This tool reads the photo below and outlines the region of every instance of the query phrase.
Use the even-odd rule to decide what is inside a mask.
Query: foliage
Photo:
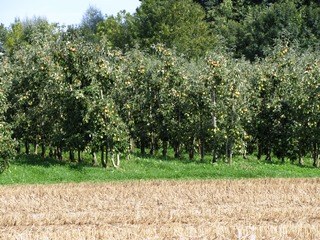
[[[131,14],[124,11],[120,11],[116,16],[109,16],[102,22],[98,23],[98,35],[107,42],[107,44],[114,48],[119,48],[124,50],[135,45],[135,36],[136,34],[134,30],[135,26],[134,25],[134,18]]]
[[[306,48],[312,46],[318,46],[318,41],[314,39],[319,33],[318,15],[320,5],[315,3],[307,4],[300,1],[285,1],[224,1],[214,5],[207,9],[207,17],[208,21],[213,23],[212,27],[215,33],[221,37],[221,43],[233,52],[236,57],[244,56],[252,61],[256,58],[264,57],[268,55],[267,51],[273,48],[279,39],[285,39],[290,42],[299,42],[300,46]]]
[[[244,153],[247,139],[246,126],[251,120],[250,102],[254,101],[254,94],[249,83],[251,76],[251,68],[250,64],[243,60],[237,60],[235,61],[225,55],[220,55],[215,54],[207,56],[208,74],[207,83],[210,88],[209,92],[212,100],[212,116],[215,122],[211,129],[213,140],[215,143],[215,148],[222,149],[226,149],[226,155],[230,163],[231,162],[233,152],[236,148],[238,153]]]
[[[81,26],[88,29],[94,33],[95,33],[97,29],[97,24],[98,26],[99,22],[103,21],[104,19],[102,12],[98,9],[92,6],[90,6],[86,11],[84,15],[83,16]]]
[[[288,157],[292,160],[299,159],[300,162],[307,151],[313,151],[317,152],[318,139],[319,109],[319,99],[317,95],[319,92],[319,86],[318,67],[316,67],[319,61],[318,57],[312,52],[301,54],[293,48],[289,49],[288,47],[281,45],[257,68],[258,78],[255,83],[259,93],[258,100],[260,106],[257,106],[257,114],[255,118],[256,130],[256,137],[261,147],[260,152],[267,152],[267,159],[271,161],[271,151],[274,149],[275,154],[284,160],[284,157]],[[314,164],[318,165],[318,153],[314,153]],[[311,150],[312,145],[317,149]],[[308,131],[308,137],[304,137]]]
[[[0,113],[0,174],[8,167],[8,162],[15,154],[15,142],[12,138],[11,126],[7,123],[4,116],[8,107],[7,98],[6,100],[8,88],[10,84],[10,71],[8,68],[8,62],[7,58],[2,59],[0,58]]]
[[[104,17],[101,11],[95,7],[91,6],[86,10],[86,11],[83,16],[80,26],[82,33],[87,40],[91,41],[95,41],[97,38],[96,34],[97,32],[99,23],[103,22],[104,21]]]
[[[0,24],[0,42],[3,43],[5,42],[7,35],[7,30],[3,24]]]
[[[62,28],[55,24],[50,24],[43,18],[28,19],[23,22],[17,21],[3,32],[5,54],[1,56],[0,114],[0,157],[7,159],[14,155],[14,151],[24,149],[27,155],[31,154],[30,145],[34,146],[33,153],[37,155],[41,146],[41,157],[54,157],[62,162],[68,152],[70,161],[76,161],[74,151],[78,153],[78,163],[83,162],[85,153],[91,153],[93,164],[98,165],[96,154],[101,152],[101,164],[106,167],[109,159],[131,154],[137,146],[142,154],[157,155],[160,149],[163,157],[167,157],[172,148],[175,159],[188,154],[190,161],[199,157],[202,162],[210,154],[212,163],[222,160],[232,163],[235,155],[257,154],[259,160],[264,154],[270,163],[274,156],[284,162],[289,158],[293,164],[297,159],[302,166],[304,160],[311,155],[314,166],[319,167],[319,110],[319,71],[317,13],[320,7],[315,3],[281,1],[274,3],[251,1],[208,1],[206,18],[200,5],[191,1],[164,1],[144,0],[135,15],[123,12],[100,21],[101,13],[96,9],[89,9],[81,26]],[[211,31],[222,39],[218,49]],[[89,33],[84,32],[85,28],[91,29]]]
[[[137,35],[137,39],[141,46],[148,47],[152,45],[161,43],[170,48],[176,48],[178,52],[183,53],[190,57],[195,57],[203,55],[211,46],[214,41],[213,37],[210,35],[209,26],[204,20],[205,14],[202,8],[191,0],[183,0],[174,1],[168,0],[164,1],[144,0],[139,7],[135,16],[135,30]]]

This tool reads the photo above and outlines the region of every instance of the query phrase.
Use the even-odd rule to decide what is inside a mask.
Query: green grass
[[[320,169],[316,169],[311,166],[310,162],[306,161],[306,166],[302,167],[287,162],[283,164],[277,162],[272,164],[256,160],[255,156],[251,156],[247,159],[236,157],[232,165],[227,164],[221,161],[216,164],[210,164],[208,158],[206,163],[201,163],[197,161],[191,162],[185,159],[179,160],[171,158],[167,159],[134,156],[129,160],[122,160],[120,169],[115,169],[111,167],[104,169],[100,167],[93,167],[88,164],[79,165],[75,163],[61,162],[50,159],[42,159],[37,156],[27,156],[21,155],[15,160],[11,162],[10,168],[0,175],[0,185],[9,184],[39,184],[54,183],[77,182],[94,182],[115,181],[138,180],[163,179],[228,179],[251,178],[303,178],[316,177],[320,176]]]

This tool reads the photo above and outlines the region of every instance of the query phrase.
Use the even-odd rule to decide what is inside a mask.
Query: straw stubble
[[[320,239],[320,179],[261,179],[259,180],[227,180],[205,181],[162,181],[115,183],[105,183],[13,186],[0,186],[0,239],[251,239]]]

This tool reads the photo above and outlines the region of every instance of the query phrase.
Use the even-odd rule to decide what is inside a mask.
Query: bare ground
[[[10,186],[0,186],[0,239],[141,239],[287,239],[320,239],[320,179],[261,179],[259,180],[229,180],[207,181],[155,181],[145,182],[74,184]]]

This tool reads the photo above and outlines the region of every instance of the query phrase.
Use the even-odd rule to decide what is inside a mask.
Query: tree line
[[[169,149],[173,149],[176,159],[186,152],[192,161],[198,153],[202,162],[205,155],[211,155],[211,161],[216,162],[221,159],[231,163],[235,154],[247,155],[256,152],[259,159],[263,156],[271,162],[273,156],[302,164],[305,156],[312,156],[314,166],[319,167],[320,111],[320,85],[319,28],[319,5],[317,1],[277,1],[273,3],[266,1],[164,1],[144,0],[134,14],[122,12],[115,16],[103,16],[99,10],[91,7],[87,10],[80,25],[63,27],[40,18],[14,22],[9,29],[2,26],[0,37],[3,43],[0,72],[0,158],[7,160],[23,148],[28,155],[31,151],[44,157],[48,155],[61,160],[64,152],[68,152],[70,161],[82,161],[81,152],[91,152],[93,164],[99,165],[96,155],[99,151],[101,165],[106,166],[110,158],[114,166],[119,166],[119,154],[129,154],[139,147],[142,154],[161,154],[166,157]],[[297,33],[296,25],[310,24]]]

